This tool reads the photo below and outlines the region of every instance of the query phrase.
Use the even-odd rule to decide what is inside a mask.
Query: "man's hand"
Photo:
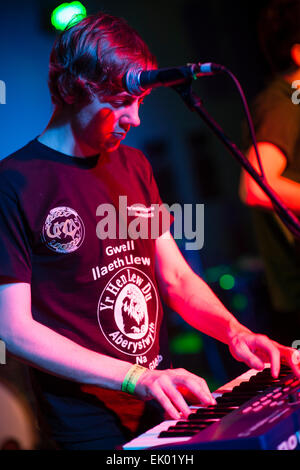
[[[300,353],[296,349],[284,346],[272,340],[265,335],[250,333],[252,332],[241,332],[232,336],[228,345],[231,353],[235,359],[246,363],[250,367],[258,370],[262,370],[266,363],[270,363],[271,369],[271,373],[274,378],[278,377],[280,370],[280,364],[284,363],[291,367],[296,376],[300,378]]]
[[[136,384],[135,393],[141,398],[145,400],[150,399],[156,399],[161,405],[172,419],[180,419],[182,414],[185,418],[191,413],[184,397],[188,398],[192,396],[194,400],[196,399],[204,405],[212,405],[216,404],[215,400],[212,396],[205,380],[181,368],[179,369],[170,369],[159,371],[148,370],[141,375]]]
[[[281,362],[284,364],[288,365],[293,371],[296,376],[300,378],[300,351],[294,348],[285,346],[282,345],[273,341],[273,342],[280,352]]]

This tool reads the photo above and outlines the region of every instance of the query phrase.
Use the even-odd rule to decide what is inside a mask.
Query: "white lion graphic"
[[[143,300],[144,300],[142,294],[137,290],[130,287],[126,288],[126,293],[122,301],[121,307],[123,323],[124,327],[124,333],[133,333],[137,334],[144,333],[146,328],[146,324],[147,312],[146,312]]]

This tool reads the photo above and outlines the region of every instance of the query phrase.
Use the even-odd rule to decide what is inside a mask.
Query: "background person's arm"
[[[297,214],[300,214],[300,184],[284,177],[282,173],[286,167],[287,163],[287,159],[283,152],[276,146],[267,142],[259,142],[258,149],[261,159],[263,169],[268,183],[286,206]],[[240,185],[240,197],[243,202],[248,205],[273,210],[272,202],[251,176],[244,170],[242,170]],[[252,146],[248,153],[248,160],[258,172],[259,168],[255,152]]]

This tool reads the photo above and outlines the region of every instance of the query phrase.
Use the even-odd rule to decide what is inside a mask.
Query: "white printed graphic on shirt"
[[[85,232],[83,221],[74,209],[67,207],[57,207],[50,210],[43,227],[42,234],[42,239],[48,248],[49,248],[53,251],[60,253],[71,253],[78,249],[84,240]]]
[[[153,218],[154,216],[154,205],[153,205],[149,207],[145,207],[144,205],[135,204],[131,206],[129,206],[127,207],[128,215],[138,217],[149,218]]]
[[[98,305],[98,320],[101,331],[109,342],[113,346],[119,351],[130,356],[138,356],[144,354],[151,349],[154,343],[157,328],[158,298],[156,290],[150,278],[142,271],[133,267],[121,269],[118,273],[114,275],[106,285],[100,297]]]

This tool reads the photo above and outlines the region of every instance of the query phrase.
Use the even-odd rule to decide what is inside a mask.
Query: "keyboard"
[[[217,404],[209,407],[191,407],[191,412],[187,419],[177,420],[166,420],[123,446],[123,450],[153,449],[157,450],[172,449],[189,450],[198,449],[217,450],[232,449],[289,450],[300,449],[300,380],[294,375],[289,367],[282,365],[279,377],[275,380],[271,375],[269,366],[260,372],[250,370],[213,392]]]

